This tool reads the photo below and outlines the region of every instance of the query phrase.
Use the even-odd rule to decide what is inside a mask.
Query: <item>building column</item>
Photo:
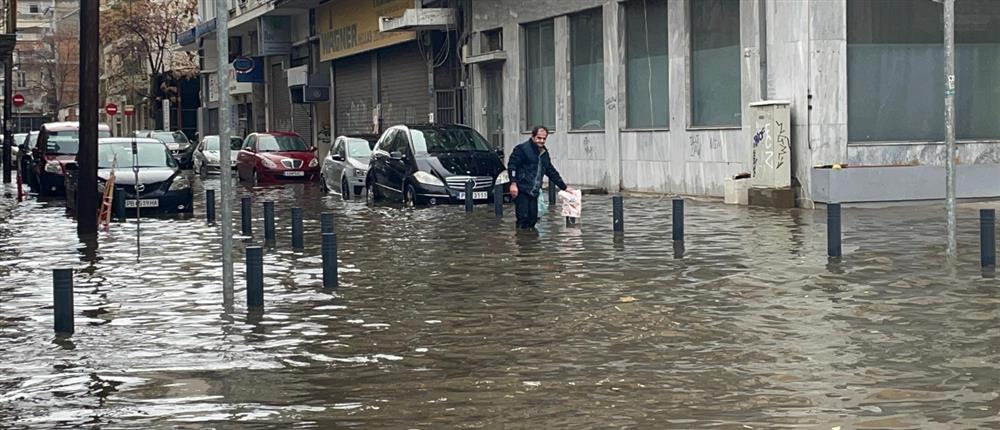
[[[604,187],[610,192],[617,192],[621,190],[622,182],[622,163],[620,139],[620,126],[622,118],[618,109],[620,96],[619,83],[624,75],[623,60],[624,51],[620,43],[624,38],[619,37],[621,25],[620,18],[621,7],[617,0],[609,0],[603,5],[604,75],[604,94],[606,165],[607,178]]]

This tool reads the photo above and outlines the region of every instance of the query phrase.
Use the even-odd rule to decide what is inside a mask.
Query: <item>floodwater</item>
[[[1000,428],[1000,334],[998,281],[979,270],[977,213],[960,211],[960,262],[952,269],[943,263],[944,217],[942,208],[844,209],[844,260],[833,263],[826,258],[824,211],[771,211],[689,200],[684,251],[670,242],[670,199],[626,197],[624,236],[617,241],[611,231],[611,199],[586,195],[580,228],[569,228],[552,212],[543,219],[537,234],[514,234],[511,205],[500,222],[486,204],[467,216],[460,205],[409,210],[398,206],[370,207],[321,194],[314,186],[293,185],[249,190],[255,200],[255,238],[236,242],[236,302],[228,309],[222,302],[219,227],[205,224],[201,189],[193,219],[143,219],[141,261],[136,264],[135,223],[115,224],[96,249],[77,240],[74,225],[58,203],[21,203],[0,227],[0,428],[245,428],[733,428]],[[243,286],[243,245],[262,243],[262,200],[276,200],[279,241],[265,255],[265,311],[247,313]],[[51,268],[75,267],[76,334],[66,339],[53,335]],[[322,290],[318,219],[320,211],[335,211],[340,251],[340,287],[335,293]],[[306,249],[300,253],[290,250],[289,208],[296,204],[305,210]]]

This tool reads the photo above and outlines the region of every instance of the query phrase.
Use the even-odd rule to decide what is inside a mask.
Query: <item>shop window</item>
[[[740,0],[690,0],[691,40],[691,125],[695,127],[736,127],[741,125],[740,15]]]
[[[669,124],[668,107],[669,103],[668,76],[668,59],[667,0],[632,0],[625,4],[626,96],[626,127],[631,128],[666,128]]]
[[[577,130],[604,130],[604,98],[603,23],[601,8],[572,15],[570,19],[570,67],[572,118],[571,128]]]
[[[555,80],[554,65],[555,61],[553,20],[547,20],[524,25],[526,68],[526,86],[525,88],[527,129],[540,124],[554,130],[555,122]]]
[[[960,0],[955,3],[956,20],[955,25],[956,59],[956,135],[958,139],[1000,139],[1000,122],[997,118],[997,112],[1000,112],[1000,2],[993,0]]]

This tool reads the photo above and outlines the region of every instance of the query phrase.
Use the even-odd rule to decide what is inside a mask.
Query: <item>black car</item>
[[[196,145],[192,144],[185,134],[180,131],[173,131],[155,130],[146,132],[144,136],[137,137],[146,137],[156,139],[164,143],[171,152],[174,158],[179,164],[181,168],[188,169],[193,167],[193,155]]]
[[[39,131],[30,131],[23,141],[17,142],[19,146],[19,170],[23,179],[28,187],[33,190],[37,189],[36,178],[35,174],[29,174],[34,163],[32,156],[33,151],[37,143]]]
[[[503,185],[504,200],[508,201],[509,177],[502,162],[502,151],[494,148],[474,129],[459,125],[428,124],[424,125],[402,125],[393,127],[384,132],[373,150],[366,180],[366,199],[370,204],[387,197],[397,199],[408,205],[429,204],[462,203],[465,199],[465,184],[470,179],[474,181],[473,196],[474,202],[492,201],[495,185]]]

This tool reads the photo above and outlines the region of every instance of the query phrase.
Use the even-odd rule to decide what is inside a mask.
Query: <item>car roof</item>
[[[62,131],[79,130],[80,126],[80,123],[75,121],[67,121],[63,122],[56,122],[44,123],[41,128],[51,131]],[[98,130],[110,131],[110,126],[101,122],[98,126]]]
[[[102,138],[98,139],[98,144],[131,144],[133,141],[137,143],[148,144],[163,144],[162,142],[156,139],[148,138],[117,137],[112,137],[110,138]]]
[[[284,131],[266,131],[264,132],[256,132],[251,135],[261,135],[282,136],[290,136],[301,137],[300,135],[294,132]]]
[[[398,124],[392,128],[399,127],[403,127],[420,130],[423,129],[439,129],[443,128],[466,129],[473,129],[466,125],[461,124],[441,123],[406,123],[402,124]]]

